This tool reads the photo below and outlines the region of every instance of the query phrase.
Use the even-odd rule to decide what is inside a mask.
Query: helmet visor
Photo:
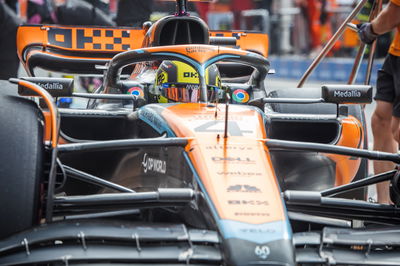
[[[174,102],[195,103],[199,102],[200,98],[200,88],[199,84],[194,84],[172,83],[163,83],[160,89],[161,95],[169,100]],[[213,102],[216,101],[218,93],[218,87],[212,86],[207,86],[207,97],[209,102]]]

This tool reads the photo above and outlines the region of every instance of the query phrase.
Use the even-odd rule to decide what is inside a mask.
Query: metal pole
[[[367,68],[365,80],[364,84],[367,85],[371,84],[370,83],[371,75],[374,59],[377,43],[377,41],[374,41],[370,48],[370,52],[369,55]],[[382,9],[382,0],[377,0],[375,3],[375,5],[371,13],[370,20],[371,21],[378,16],[378,15]]]
[[[318,65],[319,65],[320,62],[332,48],[336,42],[342,34],[346,28],[348,23],[350,23],[353,19],[359,12],[368,0],[361,0],[352,12],[346,19],[339,28],[337,32],[336,32],[325,46],[320,53],[315,59],[302,77],[300,81],[296,87],[301,88],[304,84],[307,79]]]
[[[365,53],[365,51],[366,45],[363,43],[361,43],[357,54],[354,62],[352,70],[349,77],[348,84],[351,85],[355,83],[356,78],[358,74],[359,69],[361,65],[362,59]]]

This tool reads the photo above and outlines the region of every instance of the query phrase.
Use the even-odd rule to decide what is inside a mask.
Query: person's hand
[[[357,25],[358,30],[357,32],[360,39],[363,43],[367,44],[371,44],[375,41],[378,36],[375,32],[374,34],[371,24],[372,23],[363,23]]]

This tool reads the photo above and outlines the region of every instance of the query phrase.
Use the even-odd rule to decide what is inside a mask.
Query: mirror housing
[[[372,102],[372,90],[373,90],[371,85],[348,85],[337,84],[333,85],[324,85],[321,87],[322,91],[321,95],[324,101],[328,103],[343,104],[366,104]]]
[[[53,78],[31,77],[25,77],[20,80],[25,80],[33,83],[38,85],[47,91],[51,96],[56,97],[71,97],[73,93],[74,80],[69,78]],[[23,86],[19,85],[18,90],[19,95],[24,96],[40,96],[28,88]]]

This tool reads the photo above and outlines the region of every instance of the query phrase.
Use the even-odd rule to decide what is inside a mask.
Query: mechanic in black
[[[364,23],[359,26],[358,34],[361,40],[367,44],[372,44],[376,39],[380,35],[390,31],[397,27],[397,31],[386,58],[382,67],[378,73],[377,88],[377,92],[374,99],[376,100],[376,107],[371,119],[371,123],[374,141],[374,150],[394,153],[398,151],[400,140],[400,46],[400,0],[391,0],[384,10],[370,23]],[[389,190],[389,183],[379,183],[377,187],[378,201],[381,203],[390,203]],[[374,168],[375,174],[386,172],[394,169],[393,163],[381,161],[374,161]]]
[[[4,1],[0,0],[0,79],[8,79],[13,77],[17,77],[19,64],[19,60],[17,55],[16,44],[16,39],[17,27],[21,22],[16,14]]]
[[[142,27],[144,22],[149,21],[150,17],[153,10],[154,0],[119,0],[118,3],[116,22],[118,26]]]

